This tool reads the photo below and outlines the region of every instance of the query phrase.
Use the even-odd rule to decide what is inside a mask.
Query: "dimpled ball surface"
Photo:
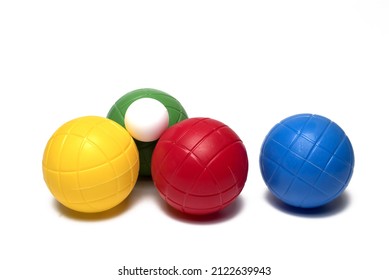
[[[126,112],[130,105],[137,100],[143,98],[152,98],[159,101],[167,108],[169,116],[169,127],[179,122],[188,118],[186,111],[177,99],[170,95],[162,91],[148,88],[138,89],[130,92],[121,97],[111,108],[107,116],[108,118],[113,120],[125,128],[125,118]],[[140,162],[140,168],[139,175],[144,176],[151,176],[151,158],[157,141],[145,142],[135,140],[139,152]],[[150,112],[151,115],[154,112]]]
[[[354,155],[351,143],[345,133],[337,124],[322,116],[309,114],[298,114],[285,119],[271,129],[262,146],[260,157],[260,166],[263,178],[271,192],[282,201],[290,205],[303,208],[311,208],[321,206],[331,201],[340,195],[347,186],[352,176],[354,164]]]
[[[246,150],[241,140],[236,133],[223,123],[209,118],[190,118],[179,123],[166,130],[157,143],[152,160],[152,178],[162,198],[170,205],[181,212],[198,215],[214,213],[228,206],[239,195],[243,188],[247,177],[248,167],[248,160]]]
[[[139,160],[137,148],[132,138],[125,129],[116,123],[106,118],[91,116],[71,120],[60,127],[52,136],[48,142],[45,149],[42,162],[44,179],[49,189],[53,195],[60,203],[69,208],[81,212],[100,212],[110,209],[122,202],[131,192],[136,182],[139,168]]]

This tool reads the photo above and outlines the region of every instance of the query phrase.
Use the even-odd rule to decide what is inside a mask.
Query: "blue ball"
[[[300,114],[286,118],[272,128],[266,137],[261,149],[260,158],[260,167],[263,179],[270,190],[275,196],[285,203],[296,207],[309,208],[321,206],[335,199],[345,190],[353,174],[354,162],[354,155],[351,143],[345,133],[337,124],[322,116],[309,114]]]

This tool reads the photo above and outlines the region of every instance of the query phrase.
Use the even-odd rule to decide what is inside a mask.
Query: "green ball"
[[[130,92],[121,97],[111,108],[107,116],[110,119],[125,127],[124,117],[129,106],[135,101],[142,98],[152,98],[161,102],[167,109],[169,116],[169,127],[179,122],[188,118],[187,113],[180,103],[180,102],[170,95],[160,90],[147,88],[143,89],[138,89]],[[151,176],[151,158],[156,144],[158,140],[151,142],[144,142],[134,139],[139,152],[140,164],[139,176]]]

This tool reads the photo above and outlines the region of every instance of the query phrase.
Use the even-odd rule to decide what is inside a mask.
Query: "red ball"
[[[214,213],[224,208],[234,201],[242,190],[247,179],[248,167],[248,159],[246,150],[241,140],[235,132],[223,123],[209,118],[190,118],[174,125],[165,131],[160,138],[153,153],[151,171],[154,183],[163,199],[170,205],[181,212],[200,215]]]

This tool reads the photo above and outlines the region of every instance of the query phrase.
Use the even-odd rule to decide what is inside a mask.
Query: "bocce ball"
[[[139,158],[137,148],[131,136],[125,129],[115,122],[106,118],[91,116],[87,116],[71,120],[60,127],[49,140],[45,149],[42,162],[44,179],[49,189],[53,195],[60,203],[69,208],[81,212],[100,212],[110,209],[122,202],[131,192],[136,182],[139,169]]]
[[[346,188],[353,174],[354,162],[354,155],[351,143],[343,130],[334,122],[323,116],[308,114],[300,114],[286,118],[272,128],[265,139],[260,152],[260,167],[263,179],[270,190],[276,197],[287,204],[297,207],[310,208],[321,206],[337,198]]]
[[[155,89],[146,88],[144,89],[138,89],[130,92],[121,97],[111,108],[107,116],[110,119],[114,120],[122,126],[126,128],[133,137],[138,148],[140,160],[140,168],[139,175],[144,176],[151,176],[151,157],[158,139],[163,131],[167,128],[187,118],[187,113],[178,100],[166,93]]]
[[[170,205],[181,212],[200,215],[214,213],[224,208],[234,201],[242,190],[247,179],[248,167],[248,159],[245,147],[236,133],[230,128],[219,121],[208,118],[190,118],[173,125],[164,132],[156,145],[152,159],[152,179],[162,198]]]

